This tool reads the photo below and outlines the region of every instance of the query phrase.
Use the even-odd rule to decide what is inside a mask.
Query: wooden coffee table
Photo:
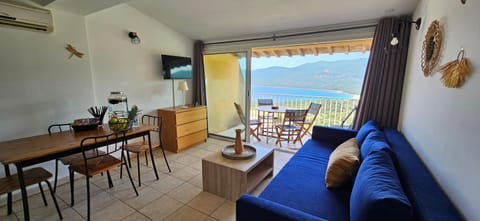
[[[244,193],[249,193],[265,178],[273,176],[274,154],[274,149],[255,145],[251,145],[256,148],[256,155],[250,159],[242,160],[231,160],[223,157],[220,151],[214,154],[208,156],[202,159],[203,185],[203,190],[225,198],[232,201],[236,200]]]

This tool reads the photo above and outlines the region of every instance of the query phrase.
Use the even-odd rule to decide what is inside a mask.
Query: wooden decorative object
[[[444,85],[448,88],[457,88],[461,87],[464,83],[466,79],[466,78],[470,73],[470,68],[467,60],[464,56],[464,49],[462,48],[459,52],[457,56],[457,60],[451,61],[441,66],[439,71],[443,74],[441,79]]]
[[[234,148],[235,146],[235,154],[239,154],[241,155],[244,150],[243,144],[242,140],[241,135],[242,130],[241,129],[237,129],[235,130],[236,134],[235,144]]]
[[[78,51],[70,44],[67,44],[67,47],[64,48],[71,53],[69,57],[70,60],[73,55],[74,55],[79,58],[82,58],[84,54]]]
[[[431,75],[435,66],[437,65],[441,47],[442,41],[442,32],[438,20],[434,20],[430,25],[426,34],[425,37],[422,48],[422,58],[421,65],[425,76]]]

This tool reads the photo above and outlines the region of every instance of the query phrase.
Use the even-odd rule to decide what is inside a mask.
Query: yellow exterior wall
[[[238,59],[234,54],[216,54],[214,55],[204,55],[204,64],[206,80],[207,103],[208,107],[208,127],[210,133],[217,133],[238,125],[241,123],[235,109],[233,102],[244,104],[245,86],[245,81],[242,75]]]

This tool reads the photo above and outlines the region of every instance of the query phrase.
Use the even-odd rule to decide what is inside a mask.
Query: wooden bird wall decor
[[[71,53],[69,57],[69,59],[71,59],[73,55],[74,55],[79,58],[83,58],[82,57],[84,54],[78,51],[70,44],[67,44],[67,47],[64,48]]]

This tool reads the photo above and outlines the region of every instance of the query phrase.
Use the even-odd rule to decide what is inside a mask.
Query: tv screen
[[[191,79],[192,77],[192,69],[191,58],[187,57],[183,57],[167,55],[162,55],[163,75],[165,80],[166,79]]]

